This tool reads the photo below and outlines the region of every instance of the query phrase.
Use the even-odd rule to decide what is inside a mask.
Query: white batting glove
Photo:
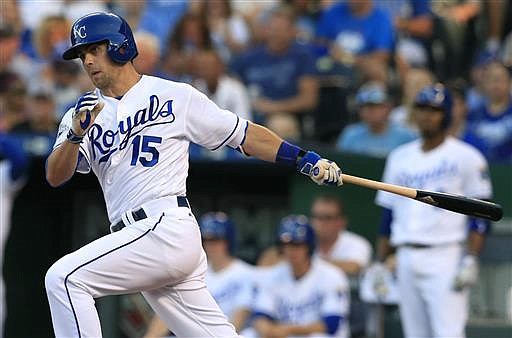
[[[84,135],[87,131],[93,124],[96,117],[103,107],[103,103],[99,102],[98,96],[92,91],[86,93],[77,100],[72,117],[72,130],[73,134],[79,137]]]
[[[320,185],[333,185],[340,186],[343,184],[342,177],[342,171],[335,162],[325,159],[321,158],[316,152],[308,151],[300,160],[298,163],[298,170],[302,173],[308,176],[316,183]]]
[[[387,295],[389,291],[389,287],[387,279],[390,278],[391,272],[381,263],[373,263],[369,268],[373,277],[373,288],[376,294],[379,298],[383,298]]]
[[[478,268],[478,261],[476,257],[472,255],[466,255],[462,259],[457,272],[454,283],[454,288],[457,292],[469,287],[473,286],[476,282],[478,277],[479,266]]]

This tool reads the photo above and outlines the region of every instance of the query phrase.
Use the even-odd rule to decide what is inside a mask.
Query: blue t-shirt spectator
[[[325,38],[335,43],[345,51],[355,55],[369,54],[378,51],[382,51],[391,52],[394,42],[394,29],[389,14],[380,8],[374,7],[367,16],[357,17],[353,15],[347,3],[340,3],[332,7],[323,14],[317,26],[317,36],[321,38]]]
[[[308,49],[293,43],[285,53],[279,55],[271,54],[265,46],[255,47],[244,54],[234,59],[230,66],[231,71],[237,75],[248,88],[251,96],[262,96],[274,100],[279,100],[289,98],[298,94],[298,89],[299,79],[303,76],[314,76],[316,72],[313,58]]]
[[[338,150],[365,155],[384,158],[390,151],[403,144],[414,140],[417,136],[409,130],[394,124],[390,124],[385,132],[381,134],[373,134],[366,123],[356,123],[346,127],[340,136],[337,142],[336,147]]]
[[[395,0],[391,1],[376,1],[374,2],[376,6],[385,10],[390,14],[392,18],[398,17],[413,18],[420,16],[431,15],[432,13],[430,5],[431,0]]]
[[[148,0],[146,4],[138,25],[138,30],[146,31],[151,33],[158,37],[161,46],[166,46],[168,42],[168,38],[174,30],[176,26],[188,9],[188,1],[184,0],[175,0],[171,1],[167,0]],[[165,48],[161,47],[161,53],[165,52]]]
[[[490,162],[503,162],[512,163],[512,97],[510,103],[502,114],[496,115],[490,113],[487,105],[482,106],[468,115],[468,121],[465,134],[463,140],[473,145],[481,151]]]

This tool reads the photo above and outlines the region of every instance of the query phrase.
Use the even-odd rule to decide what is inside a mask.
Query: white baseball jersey
[[[248,122],[229,111],[220,109],[204,95],[189,85],[144,75],[121,99],[103,96],[100,90],[96,89],[96,94],[105,105],[85,137],[80,149],[81,156],[77,168],[77,172],[86,173],[92,168],[98,179],[104,193],[109,218],[112,223],[119,218],[123,212],[139,206],[144,203],[161,197],[186,195],[186,180],[188,173],[188,152],[189,142],[194,142],[213,151],[226,145],[236,149],[243,142]],[[73,109],[70,109],[63,117],[54,149],[65,141],[67,131],[71,125]]]
[[[252,303],[254,291],[253,282],[253,267],[239,259],[235,259],[229,266],[222,270],[216,272],[209,265],[206,275],[206,282],[208,289],[225,315],[230,319],[236,311],[243,308],[249,309]]]
[[[401,185],[424,190],[443,192],[478,198],[490,198],[492,193],[487,164],[483,156],[474,147],[449,136],[443,143],[431,151],[425,152],[421,149],[421,140],[414,141],[399,147],[389,154],[383,176],[383,182]],[[391,242],[394,246],[409,242],[433,245],[463,241],[467,234],[467,217],[463,215],[393,194],[379,191],[376,198],[376,203],[393,211],[393,218],[391,226]]]
[[[351,261],[359,263],[363,267],[368,265],[372,256],[372,249],[370,243],[364,237],[346,230],[339,233],[338,237],[334,245],[328,254],[328,258],[332,260],[347,261]],[[315,252],[315,256],[319,256],[318,252]]]
[[[264,285],[257,293],[254,307],[255,311],[269,315],[279,323],[286,324],[305,325],[320,321],[329,316],[339,316],[344,317],[334,337],[346,337],[348,333],[348,312],[350,300],[348,280],[345,275],[334,266],[319,259],[313,259],[310,270],[301,278],[296,280],[288,263],[281,263],[267,273],[266,280],[262,285]]]

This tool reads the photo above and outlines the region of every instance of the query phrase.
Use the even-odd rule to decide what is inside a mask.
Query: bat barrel
[[[497,221],[501,219],[503,215],[502,207],[498,204],[486,201],[449,194],[434,192],[418,190],[415,199],[422,202],[438,207],[470,216],[487,219],[493,221]]]

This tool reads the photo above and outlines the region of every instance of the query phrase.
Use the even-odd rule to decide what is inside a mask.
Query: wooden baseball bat
[[[380,182],[346,174],[342,174],[343,183],[349,183],[377,190],[381,190],[417,200],[437,207],[474,217],[477,217],[493,221],[497,221],[501,219],[503,215],[502,207],[498,204],[486,201],[452,194],[419,190],[407,187]]]

